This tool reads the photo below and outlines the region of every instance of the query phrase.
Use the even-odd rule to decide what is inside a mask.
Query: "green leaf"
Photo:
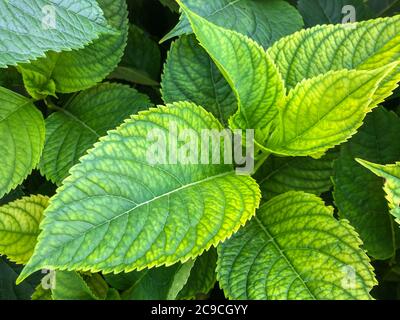
[[[362,124],[365,117],[376,105],[371,102],[373,96],[382,80],[396,67],[397,63],[376,70],[366,71],[347,70],[335,71],[307,80],[303,81],[290,91],[286,99],[286,104],[280,109],[280,121],[279,125],[266,145],[267,149],[278,154],[293,156],[308,156],[323,153],[329,149],[345,141],[357,132],[357,130]]]
[[[255,218],[251,222],[218,248],[218,256],[217,277],[227,297],[234,299],[331,299],[370,299],[369,292],[376,283],[368,257],[359,247],[362,243],[357,234],[346,220],[337,221],[333,216],[333,208],[325,206],[322,200],[314,195],[298,192],[289,192],[276,197],[260,207]]]
[[[161,54],[157,43],[152,40],[144,31],[131,23],[129,30],[128,40],[124,55],[118,67],[108,78],[113,78],[120,79],[143,85],[157,86],[161,65]]]
[[[273,62],[263,48],[252,40],[236,32],[219,27],[211,23],[184,7],[182,7],[189,19],[195,34],[200,43],[211,57],[218,67],[234,91],[238,102],[239,111],[229,120],[232,127],[255,129],[265,129],[276,118],[278,111],[277,107],[282,101],[285,94],[284,85],[280,76]],[[260,134],[259,139],[264,139]]]
[[[113,34],[105,34],[83,49],[59,53],[49,52],[45,58],[41,58],[29,64],[20,65],[19,69],[23,76],[25,86],[30,95],[36,99],[41,99],[49,95],[55,96],[56,92],[67,93],[79,91],[90,87],[101,81],[111,72],[116,68],[122,57],[126,45],[128,30],[127,10],[125,0],[98,0],[99,5],[103,11],[108,23],[116,30]]]
[[[52,293],[50,289],[45,289],[42,284],[39,284],[36,288],[34,292],[31,297],[31,300],[40,300],[44,301],[48,300],[52,300]]]
[[[397,222],[400,224],[400,161],[392,165],[381,165],[369,162],[361,159],[356,160],[365,167],[370,170],[378,176],[385,179],[384,190],[387,196],[386,197],[389,203],[390,210],[391,214],[395,217]]]
[[[2,164],[0,168],[0,198],[21,183],[36,166],[39,161],[44,143],[45,130],[44,121],[42,115],[30,100],[5,88],[0,87],[0,152],[2,159]]]
[[[146,96],[127,86],[116,84],[105,83],[96,86],[80,93],[68,101],[63,108],[55,107],[58,111],[50,115],[46,120],[46,139],[42,157],[39,165],[41,173],[50,180],[58,184],[67,176],[70,168],[78,162],[79,158],[85,154],[101,136],[105,135],[107,131],[116,127],[131,115],[136,113],[140,110],[146,109],[152,105]]]
[[[161,86],[162,86],[162,98],[165,103],[170,103],[182,101],[190,101],[202,106],[208,111],[212,113],[222,124],[227,125],[229,117],[233,115],[237,109],[237,105],[236,98],[230,86],[204,49],[199,46],[197,41],[194,36],[182,36],[172,44],[165,63]]]
[[[0,254],[6,255],[8,259],[19,264],[25,264],[30,258],[33,252],[39,232],[39,225],[43,217],[43,213],[48,203],[48,198],[40,195],[34,195],[36,196],[25,197],[0,207]]]
[[[260,186],[262,194],[264,200],[268,200],[280,194],[290,191],[303,191],[314,194],[319,195],[324,192],[329,191],[332,186],[331,178],[333,174],[333,162],[337,157],[337,152],[331,152],[319,159],[309,157],[281,157],[271,156],[257,172],[255,176]]]
[[[62,271],[56,271],[54,288],[52,290],[52,296],[54,300],[98,300],[97,296],[95,295],[84,280],[82,276],[76,272]]]
[[[219,26],[242,33],[252,38],[265,48],[270,46],[274,42],[280,38],[303,28],[303,22],[301,17],[297,10],[286,2],[279,0],[260,1],[246,0],[218,0],[203,2],[199,2],[195,0],[181,0],[182,4],[195,13],[200,16]],[[160,42],[185,34],[189,34],[193,32],[187,16],[183,14],[177,26],[166,35]]]
[[[300,82],[328,72],[332,70],[336,71],[346,69],[369,70],[376,69],[400,60],[400,16],[390,18],[371,20],[349,25],[329,25],[319,26],[298,32],[275,43],[268,51],[283,76],[284,82],[289,89],[294,87]],[[396,87],[400,76],[400,65],[387,76],[373,98],[375,106],[391,95]]]
[[[82,48],[87,44],[98,38],[100,33],[107,33],[110,31],[104,18],[102,11],[95,0],[88,0],[84,3],[74,0],[61,1],[56,2],[48,0],[37,0],[33,1],[25,0],[8,0],[0,2],[0,40],[2,44],[0,51],[0,68],[35,59],[39,57],[43,57],[45,52],[50,50],[58,52],[65,50],[77,49]],[[55,20],[51,20],[53,11]]]
[[[371,10],[375,13],[376,17],[389,15],[398,14],[400,11],[400,1],[398,0],[368,0],[368,4]]]
[[[151,150],[160,148],[160,139],[165,140],[165,144],[174,154],[176,139],[189,128],[199,136],[201,130],[223,130],[221,124],[210,114],[200,107],[189,103],[178,103],[142,112],[128,120],[124,124],[101,139],[89,153],[81,159],[81,163],[71,169],[70,174],[51,202],[42,225],[43,230],[33,257],[25,268],[20,280],[44,266],[50,269],[114,272],[125,272],[186,261],[199,255],[204,251],[228,238],[253,216],[260,199],[259,188],[251,177],[236,174],[232,165],[218,164],[184,164],[173,161],[163,165],[151,158]],[[171,123],[177,127],[171,129]],[[199,145],[195,149],[200,152]]]
[[[190,272],[193,267],[194,261],[190,261],[183,264],[179,263],[169,267],[162,267],[145,270],[138,272],[133,272],[131,279],[135,281],[129,289],[122,293],[121,298],[124,300],[174,300],[185,285],[190,275]]]
[[[363,239],[364,247],[369,255],[377,259],[387,259],[394,255],[396,248],[396,240],[400,235],[389,212],[382,188],[382,181],[354,160],[356,158],[361,158],[376,162],[391,163],[400,158],[400,119],[393,113],[379,108],[366,117],[365,123],[358,132],[349,142],[342,146],[339,158],[334,165],[334,195],[335,203],[339,210],[339,215],[349,220]]]
[[[350,13],[345,6],[354,6],[355,20],[352,22],[364,20],[370,17],[368,10],[363,0],[298,0],[298,9],[304,18],[305,24],[308,27],[325,24],[336,24],[343,23],[343,19]],[[350,22],[349,20],[344,22]]]
[[[196,260],[185,285],[179,293],[177,298],[180,299],[190,300],[191,299],[198,299],[206,296],[211,290],[214,286],[216,281],[216,271],[217,252],[213,247],[212,249],[204,253],[196,259]]]

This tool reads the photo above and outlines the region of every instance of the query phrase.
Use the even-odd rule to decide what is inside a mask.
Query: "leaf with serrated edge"
[[[56,271],[55,276],[55,284],[52,290],[52,296],[54,300],[98,300],[98,298],[89,287],[81,275],[76,272],[72,271]]]
[[[25,197],[0,207],[0,254],[6,255],[8,259],[19,264],[25,264],[30,258],[33,252],[37,238],[40,232],[39,225],[43,217],[43,213],[48,203],[48,198],[40,195],[35,196]]]
[[[329,149],[344,142],[354,135],[362,124],[365,117],[376,105],[372,103],[372,98],[382,80],[399,64],[394,63],[380,69],[365,71],[348,70],[334,71],[302,82],[289,92],[285,105],[281,107],[279,125],[266,144],[266,148],[274,153],[291,156],[311,156],[325,152]]]
[[[253,216],[260,199],[259,187],[250,176],[236,175],[233,165],[221,164],[198,165],[166,164],[150,165],[148,158],[149,149],[155,142],[147,137],[156,128],[168,133],[171,121],[176,123],[178,134],[189,128],[199,133],[203,129],[222,129],[221,124],[202,108],[190,103],[177,103],[142,112],[128,120],[121,126],[103,138],[81,159],[81,163],[72,168],[69,176],[53,198],[41,226],[43,230],[33,256],[20,277],[19,282],[33,272],[44,267],[51,269],[114,272],[125,272],[186,261],[199,255],[204,251],[226,239],[235,232]],[[176,140],[168,134],[165,138],[167,147]]]
[[[35,107],[32,101],[22,96],[7,89],[0,87],[0,152],[2,159],[2,164],[0,168],[0,198],[21,183],[38,163],[40,158],[44,143],[45,133],[45,127],[43,117],[39,110]]]
[[[276,300],[287,299],[291,300],[304,299],[371,299],[369,292],[376,283],[372,267],[369,263],[369,258],[360,247],[362,243],[357,234],[346,220],[337,221],[333,216],[333,208],[325,206],[322,200],[314,195],[298,192],[289,192],[278,196],[261,206],[253,220],[218,248],[217,278],[227,297],[234,299],[261,299]]]
[[[83,2],[76,0],[53,1],[47,0],[9,0],[0,2],[0,40],[1,44],[0,53],[0,68],[35,59],[39,57],[43,57],[45,52],[50,50],[58,52],[65,50],[77,49],[82,48],[92,41],[98,38],[101,33],[106,33],[110,32],[102,11],[95,0],[87,0]],[[52,12],[54,12],[54,26],[52,23]]]

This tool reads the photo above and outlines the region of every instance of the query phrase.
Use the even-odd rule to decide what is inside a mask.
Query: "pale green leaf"
[[[222,130],[221,124],[210,114],[200,107],[189,103],[178,103],[142,112],[128,120],[116,130],[110,132],[71,169],[70,174],[52,200],[41,226],[43,230],[33,257],[25,268],[20,280],[36,270],[45,266],[49,269],[114,272],[125,272],[186,261],[199,255],[204,251],[228,238],[253,216],[260,199],[259,188],[251,177],[236,174],[234,166],[226,164],[186,164],[170,162],[154,163],[149,150],[160,147],[160,142],[153,139],[165,139],[166,146],[172,147],[176,138],[174,130],[178,135],[188,129],[194,130],[199,138],[201,130]],[[165,133],[162,137],[149,138],[149,134],[160,134]],[[200,153],[201,144],[194,147]],[[176,123],[176,130],[171,127],[171,123]]]
[[[351,69],[364,70],[377,69],[386,65],[400,60],[400,15],[395,17],[365,21],[353,24],[325,25],[316,27],[298,32],[275,43],[268,51],[281,72],[287,88],[292,88],[304,79],[308,79],[333,70]],[[384,78],[386,79],[374,95],[373,100],[375,106],[391,95],[396,87],[400,76],[400,65]]]
[[[372,98],[382,80],[398,65],[392,64],[376,70],[364,71],[349,70],[335,71],[301,82],[293,89],[288,94],[285,105],[281,108],[279,125],[266,145],[268,150],[278,154],[293,156],[308,156],[323,153],[334,146],[344,142],[354,135],[362,124],[365,117],[376,105],[372,103]]]
[[[389,203],[390,211],[400,225],[400,161],[392,165],[381,165],[369,162],[364,160],[358,159],[357,161],[370,170],[378,176],[385,179],[384,190],[386,193],[386,197]]]
[[[218,256],[217,277],[227,297],[234,299],[266,299],[271,300],[334,299],[370,299],[369,292],[376,283],[372,267],[366,254],[360,249],[361,241],[356,233],[346,220],[337,221],[333,216],[333,208],[325,206],[322,200],[314,195],[298,192],[289,192],[274,198],[260,207],[255,218],[246,226],[218,248]]]
[[[0,87],[0,152],[2,160],[2,164],[0,168],[0,198],[21,183],[36,166],[39,161],[44,144],[45,132],[45,128],[43,116],[30,100],[22,96],[4,88]]]
[[[364,124],[353,138],[341,148],[340,155],[334,166],[334,197],[335,203],[339,210],[340,217],[348,219],[363,239],[364,247],[369,255],[377,259],[388,259],[394,255],[396,248],[396,238],[400,239],[400,235],[390,214],[384,196],[381,179],[377,177],[355,161],[355,158],[362,158],[373,162],[392,163],[400,158],[400,119],[393,113],[382,108],[378,108],[366,117]]]
[[[83,49],[59,53],[49,52],[45,58],[41,58],[29,64],[23,64],[19,66],[19,70],[21,71],[27,91],[36,99],[40,99],[48,95],[54,95],[58,92],[67,93],[83,90],[88,88],[103,80],[106,76],[116,68],[122,57],[126,45],[128,30],[127,9],[125,0],[98,0],[99,5],[103,11],[108,23],[116,30],[113,34],[105,34]]]
[[[0,255],[6,255],[8,259],[19,264],[25,264],[30,258],[35,247],[37,238],[40,232],[39,225],[43,217],[43,213],[48,203],[48,198],[40,195],[34,195],[36,196],[25,197],[0,207]]]
[[[57,111],[49,116],[45,121],[46,127],[46,138],[43,153],[39,167],[42,174],[52,181],[58,184],[67,176],[69,170],[101,136],[105,135],[107,131],[112,129],[119,125],[125,119],[141,110],[149,108],[151,104],[147,96],[139,93],[136,90],[124,85],[105,83],[96,86],[80,93],[67,102],[63,108],[56,107]]]
[[[45,52],[50,50],[58,52],[65,50],[77,49],[82,48],[87,44],[99,37],[100,33],[107,33],[110,31],[104,18],[103,13],[95,0],[80,1],[76,0],[55,1],[45,0],[8,0],[0,2],[0,68],[35,59],[39,57],[43,57]],[[53,16],[54,11],[54,20],[52,20]]]
[[[269,56],[262,47],[248,37],[236,32],[222,28],[209,22],[185,7],[183,8],[191,23],[194,32],[200,43],[211,57],[218,67],[234,91],[238,102],[238,112],[229,120],[232,127],[255,129],[263,129],[271,125],[272,121],[276,118],[278,111],[278,107],[285,95],[284,85],[275,65]],[[263,142],[264,136],[260,133],[258,141]]]
[[[164,68],[164,72],[162,78],[162,98],[165,103],[170,103],[182,101],[190,101],[202,106],[208,111],[212,113],[222,124],[227,125],[229,117],[233,115],[237,109],[237,105],[236,98],[230,86],[204,49],[199,46],[197,41],[193,35],[191,36],[182,36],[172,44]]]
[[[201,2],[194,0],[182,0],[181,2],[196,14],[219,26],[239,32],[252,38],[265,48],[270,46],[273,42],[302,28],[303,24],[302,18],[296,9],[284,1],[278,0],[259,1],[247,0],[217,0]],[[165,41],[171,38],[185,34],[189,34],[193,32],[187,16],[183,13],[177,26],[160,41]]]

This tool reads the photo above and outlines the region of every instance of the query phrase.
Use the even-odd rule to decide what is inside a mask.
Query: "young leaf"
[[[68,93],[82,90],[90,87],[103,80],[117,66],[121,59],[126,45],[128,30],[127,10],[125,0],[97,0],[108,22],[116,31],[111,34],[105,34],[83,49],[59,53],[49,52],[45,58],[41,58],[28,64],[23,64],[18,67],[23,76],[25,86],[30,95],[36,99],[41,99],[48,95],[55,96],[56,92]]]
[[[230,120],[231,126],[236,127],[253,129],[266,128],[276,118],[278,111],[278,107],[285,95],[284,85],[275,65],[263,48],[255,42],[239,33],[219,27],[209,22],[183,6],[182,7],[191,23],[194,32],[200,43],[211,57],[218,67],[232,88],[237,98],[239,110]],[[263,136],[261,135],[258,140],[263,143]]]
[[[361,159],[356,160],[365,167],[370,170],[378,176],[385,179],[384,189],[387,195],[387,199],[389,203],[391,213],[396,219],[396,220],[400,225],[400,162],[393,165],[381,165],[372,163]]]
[[[101,33],[107,33],[110,31],[104,18],[102,11],[95,0],[88,0],[84,2],[75,0],[68,0],[55,2],[48,0],[9,0],[0,2],[0,37],[1,41],[0,56],[0,68],[35,59],[39,57],[43,57],[45,52],[50,50],[58,52],[65,50],[77,49],[82,48],[92,41],[98,38]]]
[[[164,68],[164,72],[162,78],[162,98],[165,103],[171,103],[181,101],[190,101],[202,106],[208,111],[212,113],[223,125],[227,125],[229,119],[237,110],[237,105],[236,98],[230,86],[204,49],[199,46],[197,41],[193,35],[191,36],[182,36],[172,44]]]
[[[195,0],[182,0],[183,5],[198,15],[219,26],[245,34],[252,38],[265,48],[269,47],[272,43],[284,36],[299,30],[303,27],[303,21],[296,9],[284,1],[278,0],[261,1],[245,0],[218,0],[202,2]],[[188,17],[183,13],[179,22],[174,29],[169,32],[161,41],[165,41],[174,37],[193,32]]]
[[[260,207],[255,218],[251,222],[218,248],[218,256],[217,277],[227,297],[236,299],[370,299],[369,292],[376,283],[368,257],[359,247],[362,243],[357,234],[346,220],[337,221],[333,216],[333,208],[325,206],[321,199],[313,195],[300,192],[290,192],[276,197]]]
[[[132,279],[136,279],[129,289],[122,293],[121,298],[124,300],[174,300],[185,285],[190,275],[191,270],[193,267],[194,261],[190,261],[183,264],[178,263],[172,266],[155,268],[138,272],[133,272]]]
[[[280,194],[290,191],[303,191],[314,194],[319,195],[324,192],[329,191],[332,186],[331,178],[333,174],[333,163],[337,156],[337,152],[329,152],[320,159],[316,159],[309,157],[281,157],[271,156],[257,172],[255,176],[260,186],[262,194],[264,200],[268,200]]]
[[[390,18],[371,20],[349,25],[329,25],[319,26],[298,32],[275,43],[268,51],[283,76],[284,82],[289,89],[294,87],[301,81],[335,70],[349,69],[366,70],[377,69],[386,65],[400,60],[400,16]],[[377,105],[390,95],[397,86],[400,75],[400,65],[385,77],[385,80],[373,96],[373,103]]]
[[[260,199],[259,188],[250,176],[237,175],[232,165],[224,164],[184,164],[173,161],[178,136],[190,129],[200,137],[201,130],[222,130],[221,124],[210,114],[200,107],[189,103],[178,103],[142,112],[128,120],[124,124],[101,139],[89,153],[81,159],[81,163],[71,169],[70,174],[51,202],[42,225],[43,230],[33,256],[21,275],[20,280],[44,266],[50,269],[115,272],[124,272],[187,261],[229,237],[254,215]],[[155,142],[154,138],[164,140],[170,161],[154,161],[152,151],[155,146],[160,153],[160,141]],[[195,149],[199,152],[201,147],[197,145]]]
[[[43,217],[43,213],[48,203],[48,198],[40,195],[35,196],[25,197],[0,207],[0,254],[7,256],[9,260],[20,264],[25,264],[30,258],[33,252],[39,232],[39,225]]]
[[[0,152],[2,159],[2,164],[0,168],[0,198],[21,183],[36,166],[39,161],[44,144],[45,128],[43,117],[30,100],[5,88],[0,87]]]
[[[92,291],[84,280],[82,276],[76,272],[70,271],[56,271],[55,276],[55,285],[52,290],[52,296],[54,300],[98,300],[98,298]]]
[[[128,40],[124,55],[118,67],[109,77],[110,78],[120,79],[143,85],[158,86],[158,81],[161,65],[161,54],[157,43],[152,40],[144,31],[131,23],[129,30]]]
[[[63,108],[56,107],[58,111],[50,115],[46,120],[46,139],[42,157],[39,166],[41,173],[50,180],[58,184],[67,176],[70,168],[77,163],[79,158],[102,136],[109,130],[114,128],[131,115],[136,113],[140,110],[148,109],[152,105],[146,95],[138,93],[136,90],[123,85],[105,83],[94,87],[80,93],[67,102]]]
[[[392,163],[400,158],[400,119],[393,113],[387,111],[383,108],[378,108],[367,116],[364,124],[359,131],[349,142],[342,146],[338,160],[334,163],[334,197],[335,203],[339,210],[339,216],[348,219],[363,239],[364,247],[369,255],[377,259],[388,259],[394,255],[396,248],[396,238],[400,238],[400,233],[388,211],[388,207],[384,197],[381,180],[354,160],[357,158],[362,158],[370,161],[386,163]]]
[[[343,142],[356,133],[358,128],[362,125],[364,118],[376,105],[370,103],[379,83],[397,66],[397,63],[380,69],[368,71],[344,70],[331,72],[302,82],[289,92],[285,104],[280,111],[280,121],[279,125],[266,145],[268,150],[278,154],[293,156],[309,156],[326,152],[329,149]]]

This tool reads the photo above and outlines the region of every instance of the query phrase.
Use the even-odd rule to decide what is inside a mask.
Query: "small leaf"
[[[149,151],[161,145],[147,135],[156,133],[165,139],[165,147],[173,145],[184,130],[191,130],[199,137],[202,129],[222,131],[222,125],[210,114],[200,107],[189,103],[179,103],[142,112],[128,120],[124,124],[101,139],[89,153],[81,159],[81,163],[71,169],[70,174],[51,202],[42,225],[43,230],[33,257],[25,268],[20,280],[44,266],[50,269],[114,272],[126,272],[187,261],[229,237],[254,215],[260,199],[258,186],[251,177],[236,174],[233,166],[226,164],[184,164],[172,161],[168,164],[150,163]],[[176,125],[176,130],[170,127],[171,123]],[[196,149],[199,153],[201,146],[197,145]]]
[[[54,300],[99,300],[96,296],[92,291],[84,280],[82,276],[76,272],[60,271],[56,271],[55,275],[55,286],[52,290],[52,296]]]
[[[382,80],[396,67],[397,63],[380,69],[368,71],[360,71],[350,70],[334,71],[300,83],[288,93],[285,105],[280,109],[280,121],[279,125],[266,145],[267,149],[278,154],[292,156],[311,156],[325,152],[329,149],[343,142],[356,133],[358,128],[362,125],[364,118],[376,105],[371,103],[374,94]]]
[[[43,217],[43,213],[48,203],[48,198],[40,195],[35,196],[25,197],[0,207],[0,254],[6,255],[8,259],[19,264],[26,264],[33,252],[39,232],[39,225]]]
[[[346,220],[337,221],[333,216],[333,208],[325,206],[322,200],[314,195],[298,192],[288,192],[274,198],[260,207],[255,218],[247,225],[218,248],[218,256],[217,277],[227,297],[234,299],[302,300],[309,299],[370,299],[369,292],[376,283],[368,257],[359,247],[362,243],[357,234]]]
[[[149,99],[144,95],[137,92],[136,90],[123,85],[104,83],[89,89],[80,93],[67,102],[63,108],[57,108],[58,111],[50,115],[46,120],[46,139],[42,157],[39,166],[41,173],[50,180],[58,184],[67,176],[70,168],[77,163],[79,158],[85,154],[88,149],[92,147],[95,142],[109,130],[114,128],[121,123],[129,116],[147,108],[151,106]]]
[[[9,0],[0,2],[0,40],[1,44],[0,53],[0,68],[35,59],[39,57],[43,57],[45,52],[50,50],[58,52],[65,50],[77,49],[82,48],[92,41],[98,38],[101,33],[107,33],[110,31],[104,18],[102,11],[95,0],[86,0],[85,2],[74,0],[68,0],[55,2],[48,0]]]
[[[2,159],[2,164],[0,168],[0,198],[21,183],[38,163],[40,158],[44,143],[45,129],[43,117],[30,100],[5,88],[0,87],[0,152]]]

